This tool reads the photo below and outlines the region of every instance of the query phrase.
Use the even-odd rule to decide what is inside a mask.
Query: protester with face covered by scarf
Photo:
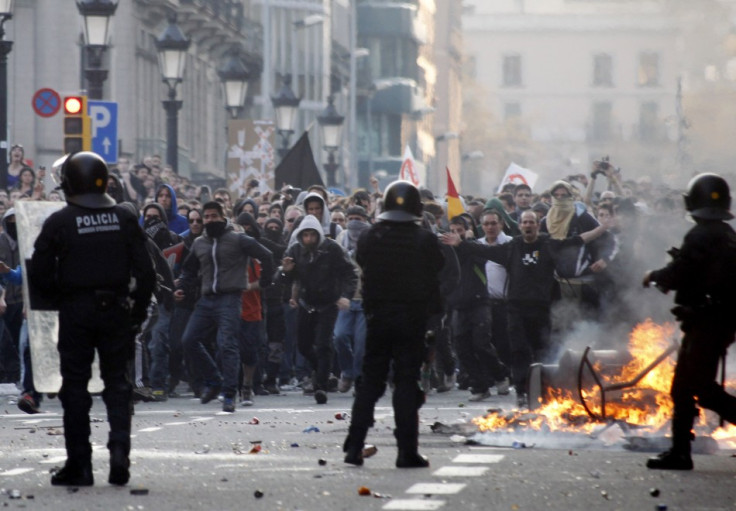
[[[362,296],[358,287],[355,294],[351,299],[349,309],[339,310],[334,330],[334,341],[339,366],[341,373],[337,391],[344,393],[350,390],[355,380],[360,376],[365,349],[366,331],[366,323],[362,303]],[[336,241],[345,249],[355,264],[354,256],[358,240],[362,233],[370,228],[367,210],[359,204],[348,208],[346,212],[346,229],[339,234]],[[356,271],[360,271],[356,264]]]
[[[3,331],[3,323],[10,335],[1,335],[0,340],[0,367],[4,369],[4,374],[0,373],[0,383],[14,383],[19,381],[20,373],[19,341],[23,318],[23,303],[22,286],[9,284],[4,287],[4,301],[0,302],[0,306],[5,308],[4,313],[0,318],[0,335]],[[20,260],[15,212],[14,207],[6,211],[2,218],[3,231],[0,235],[0,261],[4,262],[9,268],[15,268],[20,264]]]
[[[187,294],[193,294],[198,282],[202,295],[195,307],[183,336],[184,349],[205,385],[201,393],[201,404],[208,403],[218,396],[222,388],[224,394],[223,411],[231,413],[235,411],[235,399],[238,388],[240,361],[238,334],[242,291],[248,288],[247,267],[250,258],[258,259],[261,264],[260,286],[263,290],[270,285],[274,267],[271,252],[252,237],[235,231],[226,221],[222,203],[211,201],[203,205],[203,214],[205,233],[194,241],[190,254],[185,261],[177,289],[174,294],[175,300],[183,300]],[[214,326],[217,330],[217,341],[222,360],[222,373],[201,341]]]
[[[556,181],[550,189],[552,196],[552,206],[545,217],[540,223],[540,232],[549,233],[551,238],[560,240],[572,237],[594,229],[599,225],[597,220],[586,211],[585,205],[581,202],[575,202],[573,186],[565,181]],[[605,268],[606,262],[601,256],[609,252],[597,240],[584,246],[582,250],[572,247],[565,253],[559,254],[557,269],[558,275],[563,278],[577,277],[595,272],[601,271]]]
[[[170,353],[176,351],[181,351],[179,344],[180,339],[174,340],[171,335],[171,323],[174,305],[173,299],[174,275],[178,270],[169,265],[168,261],[162,252],[183,241],[181,237],[168,229],[166,214],[163,207],[157,203],[150,203],[143,208],[144,231],[149,239],[155,244],[159,252],[156,253],[149,248],[155,263],[158,284],[154,292],[157,303],[152,310],[152,315],[147,326],[151,327],[151,340],[149,346],[151,357],[151,362],[149,374],[153,400],[162,402],[168,399],[168,385]]]

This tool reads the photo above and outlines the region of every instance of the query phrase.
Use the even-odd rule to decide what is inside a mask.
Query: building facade
[[[669,7],[670,2],[654,0],[632,2],[561,0],[467,0],[463,22],[468,75],[487,93],[482,97],[489,114],[487,135],[483,141],[475,136],[476,147],[464,148],[484,151],[485,160],[465,176],[465,185],[476,189],[493,190],[511,161],[540,173],[541,187],[567,175],[589,172],[591,162],[607,155],[630,176],[649,174],[654,178],[663,176],[676,162],[677,90],[681,71],[682,39],[681,21]]]

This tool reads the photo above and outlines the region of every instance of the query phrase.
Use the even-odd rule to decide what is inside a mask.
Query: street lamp
[[[110,18],[114,15],[118,5],[116,0],[77,0],[76,4],[79,12],[83,16],[84,26],[85,49],[87,53],[87,66],[84,71],[85,77],[89,83],[89,99],[103,99],[103,84],[108,75],[108,71],[102,68],[102,57],[108,46]]]
[[[222,82],[226,107],[230,112],[233,119],[238,118],[239,113],[243,109],[247,92],[248,84],[251,75],[244,63],[238,47],[233,47],[226,55],[226,59],[217,72]]]
[[[288,151],[289,139],[294,130],[294,126],[301,98],[297,98],[291,87],[292,78],[290,74],[285,74],[282,80],[282,85],[277,95],[271,97],[271,101],[275,110],[276,124],[276,128],[279,134],[282,138],[282,147],[277,151],[282,160]]]
[[[8,20],[12,18],[13,6],[13,0],[0,0],[0,188],[6,189],[7,185],[8,154],[7,113],[8,96],[7,83],[7,57],[12,48],[12,41],[5,41],[4,23]]]
[[[323,148],[328,152],[328,162],[325,166],[328,186],[336,186],[336,181],[335,176],[338,165],[335,160],[335,153],[339,147],[342,140],[342,128],[345,117],[339,114],[334,105],[334,96],[330,95],[328,98],[328,104],[324,111],[316,118],[321,128],[323,144]]]
[[[169,18],[167,27],[155,42],[158,53],[160,70],[162,75],[162,81],[168,86],[168,99],[162,102],[167,115],[167,163],[172,166],[175,172],[178,172],[178,111],[182,105],[182,101],[176,99],[177,94],[176,87],[182,81],[183,77],[187,51],[190,45],[191,41],[185,37],[176,23],[176,17],[172,14]]]

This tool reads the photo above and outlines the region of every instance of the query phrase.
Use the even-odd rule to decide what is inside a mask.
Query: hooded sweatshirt
[[[311,201],[318,200],[322,205],[322,218],[318,219],[322,227],[323,235],[335,240],[342,230],[340,226],[331,221],[331,214],[323,198],[319,193],[311,192],[306,195],[303,202],[303,206],[306,213],[307,209],[307,203]]]
[[[298,281],[299,289],[299,301],[301,306],[308,309],[321,310],[333,305],[342,297],[352,299],[356,291],[358,280],[356,270],[348,255],[336,242],[325,237],[321,224],[317,218],[307,214],[293,235],[296,242],[286,251],[286,257],[292,257],[295,263],[294,271],[282,274],[287,284],[293,281]],[[307,250],[302,243],[301,234],[306,230],[313,230],[317,232],[319,239],[316,246],[313,250]]]
[[[178,208],[176,194],[171,186],[167,184],[162,184],[156,191],[156,198],[163,187],[167,188],[171,196],[171,206],[170,210],[166,210],[165,212],[168,219],[168,229],[180,235],[186,232],[189,228],[187,219],[178,213]],[[141,216],[141,225],[143,225],[142,220]]]

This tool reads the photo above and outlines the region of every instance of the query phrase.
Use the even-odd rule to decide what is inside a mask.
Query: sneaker
[[[201,404],[206,404],[218,397],[219,391],[219,386],[206,386],[202,388],[200,396]]]
[[[482,401],[490,397],[491,397],[490,390],[485,390],[487,391],[477,393],[473,393],[469,399],[468,397],[468,401],[473,402],[477,402]]]
[[[133,390],[133,400],[136,401],[151,402],[153,399],[151,388],[143,386],[145,387],[135,387]]]
[[[443,379],[443,383],[444,387],[448,390],[452,390],[454,389],[456,385],[456,381],[457,377],[455,372],[454,372],[450,375],[445,375]]]
[[[353,379],[351,378],[346,377],[342,376],[338,382],[337,391],[341,393],[345,393],[349,391],[352,387],[353,383]]]
[[[259,384],[259,385],[254,386],[253,391],[253,393],[257,396],[267,396],[271,394],[264,386]]]
[[[314,396],[316,403],[321,405],[327,403],[327,394],[326,392],[322,390],[317,390],[319,391],[315,391]]]
[[[31,395],[27,393],[23,393],[17,403],[18,408],[24,412],[28,414],[36,414],[41,412],[36,401]]]
[[[496,387],[498,395],[509,395],[510,391],[510,382],[508,377],[507,377],[502,380],[496,382]]]
[[[655,457],[649,458],[646,464],[647,468],[652,469],[675,470],[693,470],[693,464],[692,459],[689,454],[682,454],[671,449],[664,452]]]
[[[165,402],[168,400],[168,396],[166,392],[163,390],[154,390],[152,393],[152,401],[157,402]]]
[[[314,395],[314,386],[311,378],[309,379],[304,378],[306,379],[304,380],[303,380],[301,385],[303,393],[305,396],[309,396]]]
[[[241,392],[241,401],[240,406],[245,407],[253,406],[254,404],[252,392],[250,388],[244,388]]]
[[[235,411],[235,405],[234,398],[230,397],[225,397],[223,400],[222,408],[223,412],[232,413],[236,412]]]
[[[271,383],[264,385],[265,390],[271,395],[279,395],[280,393],[279,387],[274,383]]]

